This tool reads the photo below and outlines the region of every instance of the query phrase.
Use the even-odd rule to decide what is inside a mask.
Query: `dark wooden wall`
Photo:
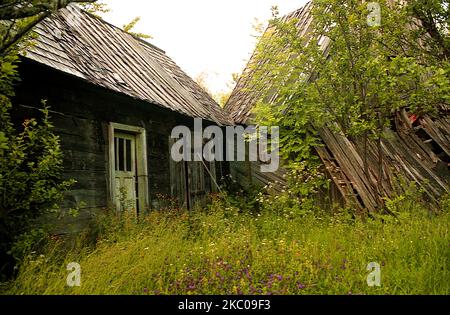
[[[72,218],[66,212],[65,219],[60,220],[60,227],[55,228],[65,233],[78,230],[90,221],[94,212],[104,208],[111,207],[109,185],[108,123],[112,122],[142,127],[146,128],[150,206],[157,208],[164,205],[163,196],[170,196],[174,192],[171,178],[181,178],[171,172],[169,140],[172,127],[182,124],[192,126],[192,119],[155,105],[144,102],[89,84],[82,80],[56,71],[28,60],[23,60],[20,67],[21,82],[17,85],[13,111],[13,117],[19,127],[24,119],[38,116],[41,100],[45,99],[50,109],[51,119],[55,126],[56,133],[60,136],[64,155],[64,177],[78,181],[68,194],[62,208],[66,210],[82,205],[82,210],[77,218]],[[181,200],[185,196],[174,196]]]

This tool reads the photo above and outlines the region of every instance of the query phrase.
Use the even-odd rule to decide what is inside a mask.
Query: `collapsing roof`
[[[34,44],[25,52],[27,58],[87,81],[91,83],[132,97],[136,99],[152,103],[190,117],[206,119],[221,125],[229,124],[230,120],[217,103],[194,81],[186,74],[160,49],[82,10],[75,5],[69,5],[36,26],[34,30],[38,35]]]
[[[226,111],[231,115],[235,123],[242,124],[246,124],[252,117],[252,111],[256,103],[260,98],[263,93],[262,91],[258,91],[251,87],[252,73],[254,68],[257,67],[255,55],[253,55],[232,93],[225,107]],[[309,2],[303,7],[283,17],[284,20],[298,19],[297,26],[299,30],[299,36],[304,37],[311,31],[312,17],[311,12],[312,2]],[[269,79],[265,84],[265,90],[272,88],[273,87]],[[266,33],[267,35],[271,27],[270,25]],[[263,61],[259,60],[257,61],[260,63]]]
[[[343,134],[332,132],[330,127],[318,131],[324,145],[316,148],[317,155],[321,158],[325,169],[346,204],[371,211],[377,210],[385,197],[389,197],[402,192],[402,187],[398,187],[396,180],[400,176],[411,182],[415,182],[421,187],[428,199],[435,202],[444,194],[450,192],[450,120],[448,108],[444,106],[441,110],[443,114],[435,120],[428,117],[417,117],[413,114],[403,110],[392,117],[394,122],[393,127],[387,138],[382,140],[381,147],[383,159],[381,173],[379,165],[379,148],[373,140],[366,145],[357,139],[350,139]],[[247,124],[251,123],[253,109],[263,94],[252,86],[252,77],[254,69],[263,61],[257,59],[253,56],[237,84],[225,108],[237,124]],[[299,35],[306,38],[312,27],[311,1],[302,8],[284,17],[285,20],[296,19]],[[265,184],[275,178],[280,182],[281,173],[271,175],[258,173],[253,175],[257,180]],[[277,87],[273,87],[268,75],[267,80],[264,84],[266,90],[273,91],[272,103],[276,102]],[[329,39],[325,38],[321,40],[317,39],[326,54],[329,49]],[[368,172],[366,172],[364,160],[368,165]]]

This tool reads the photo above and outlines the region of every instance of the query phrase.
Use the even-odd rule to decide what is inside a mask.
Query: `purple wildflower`
[[[304,284],[299,283],[298,286],[297,284],[298,289],[302,290],[303,289],[306,287]]]

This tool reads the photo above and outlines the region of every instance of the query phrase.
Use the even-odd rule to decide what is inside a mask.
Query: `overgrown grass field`
[[[226,206],[218,200],[208,211],[193,213],[154,212],[137,222],[132,218],[103,217],[96,246],[80,245],[66,252],[58,241],[51,242],[43,253],[32,253],[21,266],[17,279],[2,289],[7,294],[278,294],[450,294],[450,239],[449,235],[450,217],[447,211],[437,216],[416,208],[414,212],[400,212],[397,217],[385,216],[374,219],[356,219],[346,214],[331,214],[304,213],[300,215],[263,212],[258,215],[240,213],[238,209]],[[66,269],[69,262],[78,262],[81,267],[81,287],[67,287],[66,280],[69,273]],[[381,264],[381,287],[369,287],[367,283],[367,265],[372,262]]]

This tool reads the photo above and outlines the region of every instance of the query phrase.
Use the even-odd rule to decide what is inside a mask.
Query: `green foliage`
[[[423,207],[428,206],[428,210],[431,212],[437,210],[425,202],[426,198],[425,191],[421,188],[418,187],[417,183],[412,182],[408,182],[404,177],[400,176],[395,179],[393,183],[393,187],[395,192],[392,197],[385,197],[385,206],[389,213],[393,215],[398,218],[400,214],[406,212],[405,209],[414,209],[414,205],[421,204]],[[444,211],[445,207],[440,207]],[[444,201],[444,198],[441,200]]]
[[[8,254],[13,257],[15,261],[19,262],[23,262],[26,257],[31,254],[43,249],[44,244],[48,241],[48,232],[43,228],[36,228],[18,236],[12,246]]]
[[[450,219],[447,213],[432,216],[418,204],[410,204],[413,208],[402,211],[400,221],[381,218],[364,220],[353,219],[346,212],[333,215],[305,213],[297,215],[281,216],[269,211],[251,215],[231,206],[227,200],[215,199],[212,208],[207,212],[186,213],[154,212],[138,221],[134,216],[105,214],[98,218],[102,223],[98,231],[97,245],[93,248],[90,244],[69,250],[58,241],[50,242],[45,251],[33,253],[22,265],[17,279],[3,288],[7,294],[247,294],[449,294],[449,271],[447,267]],[[67,272],[66,265],[75,261],[81,265],[81,287],[70,288],[66,284]],[[369,272],[365,269],[371,261],[381,264],[381,287],[368,287],[366,281]]]
[[[17,69],[19,58],[18,52],[22,50],[29,45],[30,31],[38,23],[50,14],[72,2],[81,3],[92,2],[92,0],[41,0],[33,1],[9,0],[3,1],[0,10],[0,262],[0,275],[5,276],[13,264],[12,258],[21,260],[23,252],[30,249],[34,241],[38,240],[43,232],[41,227],[36,227],[36,220],[42,215],[50,211],[56,211],[65,191],[72,185],[74,181],[65,181],[61,180],[62,164],[62,153],[59,139],[53,132],[53,126],[50,120],[48,106],[43,102],[40,117],[28,119],[20,126],[13,125],[10,114],[12,108],[11,99],[14,95],[14,86],[19,80]]]
[[[95,1],[97,2],[89,3],[81,3],[80,6],[82,9],[95,16],[100,17],[99,15],[102,14],[110,12],[110,9],[108,8],[108,4],[103,2],[104,1]]]
[[[225,106],[228,101],[230,97],[232,92],[231,91],[225,92],[226,91],[221,91],[216,93],[213,96],[214,99],[222,108],[225,107]]]
[[[34,0],[30,1],[18,0],[3,0],[0,9],[0,56],[6,56],[19,47],[23,40],[30,32],[34,26],[57,10],[65,7],[71,3],[80,3],[93,2],[97,0]]]
[[[284,184],[278,182],[270,183],[263,188],[258,194],[257,199],[261,213],[272,213],[279,216],[287,218],[316,214],[320,214],[322,210],[317,203],[316,197],[321,187],[327,187],[329,181],[326,178],[319,167],[313,168],[304,162],[298,162],[296,163],[291,163],[290,171],[284,175],[286,183]]]
[[[91,3],[81,3],[80,6],[82,9],[95,16],[101,19],[101,15],[107,13],[111,11],[108,6],[108,4],[102,1],[98,1]],[[138,38],[145,39],[152,39],[152,36],[144,33],[133,32],[133,30],[140,21],[142,17],[136,17],[130,22],[124,25],[123,26],[123,30],[128,33]]]
[[[4,132],[0,132],[0,155],[4,154],[3,153],[3,149],[4,150],[8,148],[7,145],[7,141],[8,139],[6,137]]]
[[[123,28],[124,31],[136,37],[143,39],[152,39],[152,36],[147,34],[133,32],[133,30],[139,22],[141,19],[141,17],[136,17],[129,23],[124,25]]]
[[[384,137],[385,128],[390,127],[392,115],[403,108],[419,115],[425,114],[434,115],[441,105],[449,103],[450,87],[448,62],[429,51],[430,47],[418,44],[418,31],[412,24],[411,7],[394,3],[387,5],[388,1],[378,1],[382,8],[382,22],[380,26],[368,26],[367,19],[369,13],[367,3],[357,0],[340,0],[322,1],[316,0],[312,10],[313,20],[310,33],[302,38],[299,34],[296,18],[288,21],[279,17],[275,11],[270,26],[259,42],[251,67],[253,71],[250,89],[262,93],[255,110],[256,122],[260,124],[280,126],[280,144],[282,157],[287,161],[286,167],[296,170],[300,162],[305,174],[317,171],[318,163],[314,148],[322,144],[318,131],[326,127],[350,137],[380,139]],[[315,181],[307,188],[312,191],[318,189]],[[330,43],[324,52],[324,45],[329,39]]]
[[[428,53],[440,59],[444,59],[448,60],[450,56],[450,39],[448,31],[449,29],[450,13],[449,9],[450,3],[448,0],[408,0],[407,8],[409,15],[416,18],[415,23],[418,27],[415,28],[413,33],[415,37],[412,38],[419,42],[424,42]]]
[[[226,209],[234,208],[232,209],[238,209],[240,213],[244,213],[248,214],[258,212],[259,210],[259,202],[258,197],[260,193],[261,188],[255,185],[250,185],[244,189],[231,175],[227,175],[221,179],[221,193],[217,195],[218,196],[213,195],[211,208],[213,209],[218,206],[217,202],[222,203],[224,199],[227,201],[227,205]],[[233,210],[230,212],[234,213]]]
[[[450,213],[450,194],[445,194],[441,199],[440,205],[444,213]]]
[[[30,119],[24,122],[20,131],[16,132],[11,123],[8,113],[5,109],[10,107],[7,98],[3,98],[3,102],[1,107],[4,111],[0,117],[2,132],[8,136],[5,148],[0,158],[0,251],[5,258],[2,262],[7,263],[5,255],[9,250],[12,243],[21,235],[28,232],[35,225],[35,220],[48,211],[57,211],[59,202],[63,199],[63,194],[74,182],[61,180],[62,164],[62,154],[59,139],[53,132],[53,127],[49,119],[48,110],[45,104],[42,111],[42,119]]]

